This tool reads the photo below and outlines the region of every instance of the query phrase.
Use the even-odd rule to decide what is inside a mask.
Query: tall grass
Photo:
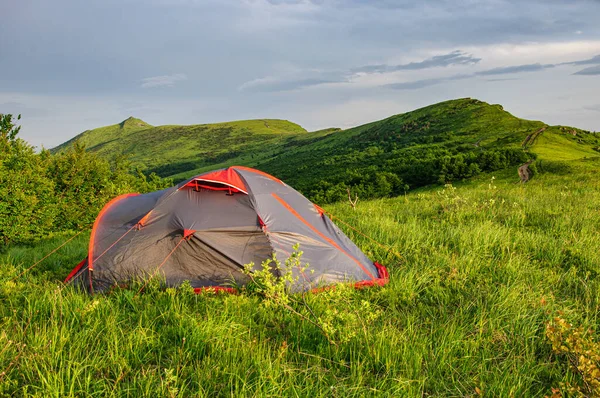
[[[546,325],[557,313],[574,324],[598,329],[600,308],[600,211],[600,186],[592,174],[577,180],[550,175],[523,185],[481,180],[470,185],[424,190],[398,198],[359,202],[355,212],[344,202],[325,209],[390,248],[383,248],[339,223],[370,257],[387,265],[392,277],[387,287],[351,291],[341,297],[330,291],[307,296],[307,303],[320,318],[336,313],[338,344],[330,344],[317,327],[280,308],[270,306],[253,295],[192,294],[188,288],[162,290],[155,287],[135,297],[136,290],[118,290],[106,295],[87,296],[59,282],[86,253],[86,238],[77,239],[30,272],[11,282],[14,276],[65,240],[68,236],[54,238],[34,248],[12,248],[0,258],[0,395],[11,396],[335,396],[545,396],[562,382],[579,382],[566,361],[552,353],[552,346],[545,335]],[[359,322],[349,322],[348,314],[354,314]]]

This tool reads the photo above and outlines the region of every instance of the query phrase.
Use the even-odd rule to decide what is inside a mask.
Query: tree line
[[[171,185],[171,181],[160,178],[154,174],[147,176],[138,169],[133,169],[125,157],[119,157],[110,162],[100,158],[96,155],[86,151],[84,146],[76,143],[67,151],[57,154],[52,154],[46,149],[36,152],[34,147],[18,137],[20,128],[17,124],[20,116],[14,117],[10,114],[0,114],[0,250],[11,244],[30,244],[57,232],[76,231],[90,227],[102,207],[112,198],[123,193],[136,192],[143,193],[165,188]]]

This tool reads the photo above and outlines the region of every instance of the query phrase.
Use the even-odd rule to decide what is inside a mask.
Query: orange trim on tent
[[[252,172],[266,177],[283,185],[285,185],[282,181],[273,176],[269,174],[256,169],[251,168],[243,166],[231,166],[230,169],[238,169]]]
[[[90,271],[93,271],[93,254],[95,239],[96,232],[102,218],[109,208],[119,201],[128,197],[139,196],[139,193],[130,193],[128,194],[120,195],[108,202],[102,209],[98,215],[94,223],[91,233],[88,254],[88,267]]]
[[[86,263],[87,259],[88,258],[85,258],[73,269],[65,279],[63,283],[66,283],[74,277],[77,273],[83,266]]]
[[[217,191],[227,191],[235,193],[242,193],[246,194],[248,193],[244,191],[225,183],[220,182],[216,181],[200,180],[195,180],[195,185],[191,185],[191,182],[185,186],[193,187],[197,192],[199,188],[200,188]],[[224,187],[218,187],[207,185],[201,184],[197,184],[197,181],[202,181],[216,183],[222,185],[224,185]]]
[[[344,250],[334,241],[323,234],[306,220],[294,209],[275,193],[272,193],[272,196],[276,199],[289,211],[297,218],[310,228],[314,232],[335,248],[342,252],[360,266],[360,268],[373,280],[377,279],[363,266],[363,264],[351,255]]]
[[[325,212],[324,209],[323,209],[319,206],[313,203],[313,205],[321,217]]]
[[[362,289],[367,287],[378,286],[382,286],[386,285],[389,281],[389,274],[385,266],[382,265],[377,262],[373,262],[378,271],[378,278],[373,280],[369,280],[359,281],[352,284],[355,289]],[[336,285],[331,285],[313,289],[309,292],[314,293],[319,293],[328,290],[336,288]]]
[[[147,214],[140,219],[140,221],[138,221],[137,225],[140,227],[144,226],[145,224],[148,220],[153,210],[150,210]]]
[[[230,168],[220,170],[206,173],[193,178],[190,182],[189,182],[184,186],[192,186],[199,181],[203,181],[207,182],[212,183],[222,184],[235,189],[246,194],[247,194],[248,190],[247,186],[239,175],[235,170]],[[216,189],[209,186],[203,186],[203,188],[212,189]],[[217,190],[220,188],[216,188]]]

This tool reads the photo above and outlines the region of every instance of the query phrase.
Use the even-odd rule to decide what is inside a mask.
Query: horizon
[[[309,133],[318,131],[323,129],[334,128],[339,128],[336,126],[329,126],[314,130],[306,129],[303,125],[292,120],[271,118],[240,119],[221,121],[215,121],[203,123],[195,123],[183,125],[171,124],[157,125],[150,123],[143,119],[139,118],[134,115],[131,115],[126,118],[116,123],[95,127],[78,133],[77,134],[53,147],[45,148],[52,150],[66,143],[80,135],[86,132],[108,127],[120,125],[131,119],[140,121],[148,124],[150,128],[173,125],[180,126],[212,125],[247,121],[276,120],[281,120],[293,123],[305,129]],[[479,99],[475,98],[463,97],[465,98],[457,98],[443,101],[433,104],[427,105],[423,107],[409,110],[401,114],[390,115],[382,119],[374,120],[366,123],[375,122],[387,119],[387,118],[401,115],[439,104],[452,101],[457,101],[465,99],[472,99],[480,101]],[[502,106],[504,111],[519,119],[533,121],[535,120],[524,119],[503,108],[502,104],[494,104],[481,101],[491,106],[499,105]],[[357,125],[344,128],[341,130],[346,130],[362,126],[361,125]],[[568,126],[564,125],[562,126],[580,128],[577,126]],[[599,131],[591,130],[590,132],[597,133]],[[539,122],[544,122],[543,120],[539,120]]]
[[[257,119],[283,119],[296,123],[310,131],[333,127],[346,129],[448,100],[468,97],[503,106],[506,111],[520,118],[596,131],[600,130],[600,29],[600,1],[581,0],[566,4],[537,0],[431,1],[427,2],[378,0],[258,0],[96,1],[81,3],[71,0],[62,0],[48,4],[40,0],[29,0],[5,6],[6,21],[0,28],[0,52],[5,56],[0,67],[0,112],[23,115],[21,137],[37,146],[54,147],[87,130],[118,123],[131,115],[155,126],[204,124]]]

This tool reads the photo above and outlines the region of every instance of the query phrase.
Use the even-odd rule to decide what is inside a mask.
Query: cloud
[[[591,58],[577,61],[567,62],[560,64],[561,65],[593,65],[600,64],[600,55],[597,55]]]
[[[389,84],[383,86],[383,87],[398,90],[413,90],[422,88],[438,84],[445,81],[445,79],[424,79],[422,80],[418,80],[409,82],[405,82]]]
[[[360,74],[380,74],[404,71],[409,71],[420,70],[438,67],[445,67],[455,65],[472,65],[478,63],[481,59],[461,51],[457,50],[452,52],[427,58],[422,61],[395,65],[368,65],[355,68],[345,71],[311,71],[299,72],[286,76],[273,76],[255,79],[244,83],[239,87],[239,91],[267,92],[288,91],[326,84],[337,83],[348,83],[352,81],[352,78]],[[407,83],[407,89],[413,83]],[[422,84],[427,84],[425,79]],[[398,85],[402,86],[403,82]]]
[[[573,62],[572,64],[575,65],[579,65],[596,64],[600,64],[600,55],[597,55],[589,59],[578,61]]]
[[[303,78],[287,78],[267,77],[253,80],[243,84],[239,87],[239,91],[265,92],[269,92],[288,91],[331,83],[336,83],[345,82],[345,79],[310,78],[311,77]]]
[[[600,75],[600,65],[596,65],[598,66],[594,66],[583,69],[573,74],[576,75]]]
[[[187,80],[187,76],[184,74],[179,73],[179,74],[166,75],[150,77],[142,79],[141,88],[167,87],[173,87],[176,82],[181,81]]]
[[[583,109],[591,111],[600,112],[600,104],[595,105],[585,106],[584,105]]]
[[[271,4],[276,6],[281,5],[297,5],[307,3],[316,4],[314,5],[319,5],[323,4],[323,0],[312,0],[308,1],[300,0],[267,0],[267,2]]]
[[[398,90],[413,90],[422,88],[450,81],[466,79],[470,78],[474,76],[473,74],[460,74],[442,78],[436,78],[419,80],[406,82],[387,84],[382,87]]]
[[[456,50],[446,54],[433,56],[420,61],[394,65],[382,64],[367,65],[346,70],[328,71],[318,70],[296,71],[283,76],[269,76],[248,81],[239,86],[239,91],[258,92],[276,92],[289,91],[332,83],[350,83],[367,75],[382,75],[400,72],[408,72],[443,67],[476,65],[483,59],[460,50]],[[415,90],[453,80],[473,78],[480,76],[497,76],[531,72],[538,72],[559,66],[568,65],[577,65],[600,64],[600,55],[587,59],[558,63],[536,63],[506,66],[487,69],[465,74],[459,74],[446,77],[432,78],[403,82],[380,84],[376,86],[400,90]],[[575,74],[588,75],[600,74],[596,68],[587,68]],[[486,80],[491,82],[512,80],[517,78],[498,78]]]
[[[405,64],[393,65],[386,65],[382,64],[378,65],[369,65],[351,69],[351,72],[356,73],[385,73],[406,70],[419,70],[438,67],[445,67],[455,65],[473,65],[481,61],[481,58],[476,58],[471,55],[459,50],[457,50],[447,54],[434,56],[419,62],[413,62]]]
[[[448,77],[426,79],[406,82],[387,84],[382,87],[384,87],[398,90],[417,89],[454,80],[467,79],[482,76],[491,76],[529,72],[536,72],[545,70],[560,65],[574,63],[552,64],[544,64],[536,63],[534,64],[529,64],[500,67],[479,71],[472,73],[455,75]],[[575,74],[595,75],[600,73],[600,66],[597,67],[587,68]],[[512,80],[517,80],[517,78],[498,78],[496,79],[489,79],[486,81],[493,82]],[[586,59],[584,62],[590,61]]]
[[[545,64],[535,63],[537,64],[516,65],[514,66],[500,67],[482,71],[475,73],[478,75],[486,76],[491,75],[496,75],[517,73],[524,72],[535,72],[554,67],[554,64]]]

